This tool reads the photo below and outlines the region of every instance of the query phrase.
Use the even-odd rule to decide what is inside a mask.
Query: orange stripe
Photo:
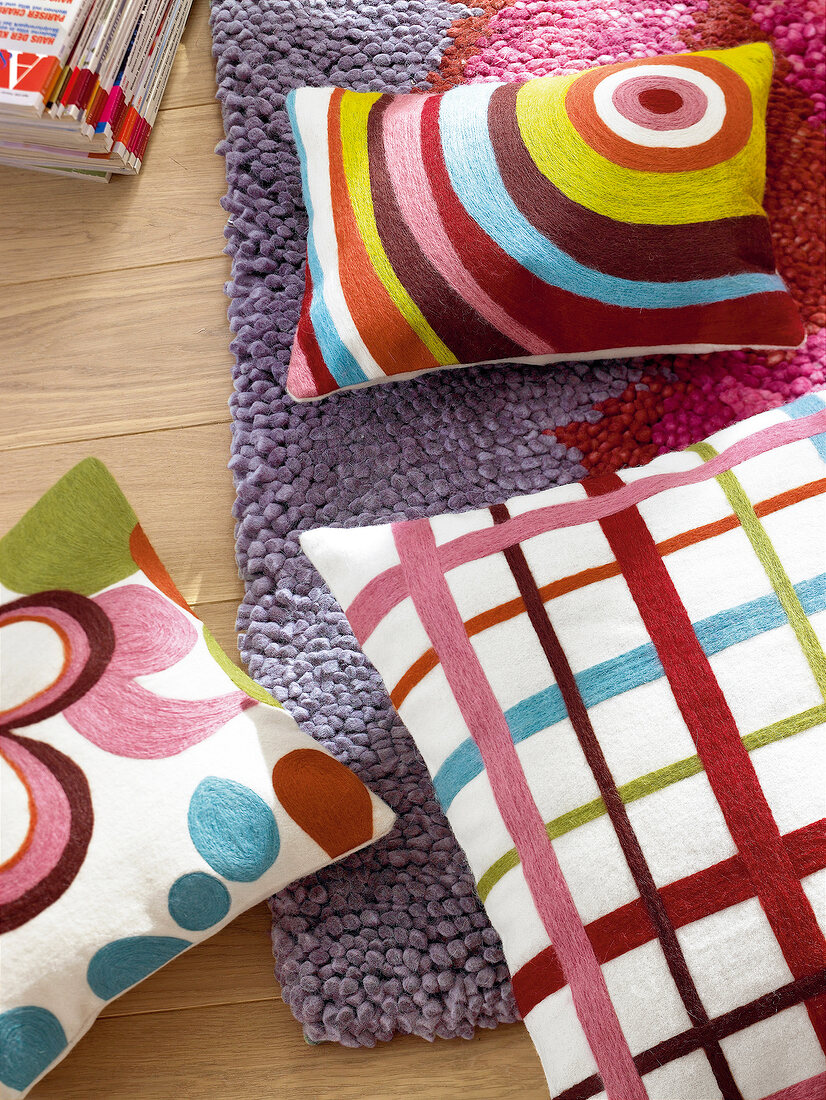
[[[619,575],[621,571],[617,562],[610,562],[549,583],[539,589],[543,603],[600,581]],[[733,514],[722,519],[696,528],[658,543],[657,549],[663,557],[689,546],[697,544],[739,527],[739,519]],[[756,504],[754,510],[758,517],[764,517],[806,499],[810,499],[826,492],[826,477],[795,488]],[[439,663],[435,650],[431,648],[411,665],[392,690],[390,699],[397,710],[411,690]],[[469,619],[465,625],[469,637],[522,614],[525,610],[522,598],[516,598]]]
[[[30,788],[23,774],[17,765],[6,757],[0,749],[0,755],[17,775],[27,794],[29,813],[29,825],[25,838],[15,853],[0,865],[0,871],[9,869],[19,862],[30,847],[37,821],[37,808]],[[66,672],[70,659],[70,648],[68,636],[61,627],[44,617],[19,615],[4,620],[4,625],[19,622],[39,622],[48,626],[56,632],[61,639],[64,657],[61,669],[55,680],[33,695],[26,698],[23,702],[27,704],[42,695],[62,679]],[[14,707],[0,712],[1,716],[17,709],[22,704],[18,704]]]
[[[375,271],[360,234],[352,209],[343,164],[340,110],[343,91],[337,88],[331,97],[328,112],[328,134],[330,169],[331,200],[339,255],[339,266],[344,297],[356,328],[369,352],[387,375],[434,368],[440,364],[403,318]]]
[[[69,639],[67,634],[58,624],[43,616],[35,616],[22,614],[3,619],[3,627],[14,623],[23,622],[37,622],[48,626],[59,636],[63,649],[63,664],[57,677],[43,688],[14,706],[0,711],[0,720],[5,715],[11,714],[21,706],[38,698],[57,684],[65,674],[69,664],[71,652]]]
[[[27,794],[29,813],[29,825],[25,838],[16,852],[0,865],[0,872],[9,869],[19,862],[30,847],[34,834],[38,818],[37,809],[31,790],[23,774],[17,765],[13,762],[0,750],[0,754],[7,764],[17,775]]]

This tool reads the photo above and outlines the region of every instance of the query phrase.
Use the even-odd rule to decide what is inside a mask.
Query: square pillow
[[[351,771],[318,746],[264,690],[233,665],[176,590],[112,477],[101,463],[91,458],[69,471],[0,542],[0,762],[2,829],[0,836],[0,1097],[20,1097],[79,1040],[108,1002],[269,894],[389,832],[395,816]]]
[[[328,581],[423,755],[507,956],[518,1005],[543,1061],[551,1095],[562,1100],[759,1100],[813,1100],[826,1094],[826,404],[822,393],[752,418],[652,464],[464,513],[361,529],[311,531],[301,536],[304,549]]]
[[[795,306],[775,268],[768,222],[761,204],[765,181],[765,113],[773,66],[770,46],[758,42],[732,49],[637,59],[560,77],[459,86],[442,93],[397,95],[306,87],[290,92],[287,105],[301,162],[309,225],[305,294],[287,378],[288,392],[298,400],[449,366],[508,361],[531,363],[738,348],[798,347],[805,335]]]

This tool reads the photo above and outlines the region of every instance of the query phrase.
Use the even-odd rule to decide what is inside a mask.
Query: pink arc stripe
[[[421,134],[421,118],[427,97],[398,96],[392,98],[385,112],[383,132],[388,172],[400,210],[409,229],[423,253],[434,267],[479,315],[531,354],[547,354],[547,342],[522,325],[486,294],[462,263],[452,244],[441,218],[422,159]]]
[[[525,878],[545,928],[552,941],[571,992],[573,1002],[610,1100],[647,1100],[647,1094],[632,1057],[609,996],[605,980],[557,860],[543,820],[528,787],[504,714],[480,665],[442,571],[433,532],[427,519],[392,526],[407,588],[420,619],[437,653],[461,712],[480,751],[497,807],[519,853]]]
[[[71,834],[72,812],[68,798],[60,783],[46,765],[21,745],[9,738],[0,737],[0,754],[17,769],[34,803],[36,820],[29,846],[18,861],[0,872],[0,903],[7,904],[14,901],[33,887],[50,873],[60,860]]]
[[[826,1100],[826,1072],[775,1092],[763,1100]]]
[[[458,566],[481,558],[546,532],[598,521],[635,506],[661,492],[709,480],[743,462],[779,447],[826,432],[826,409],[805,418],[781,422],[740,440],[708,462],[688,470],[652,475],[626,485],[604,496],[544,507],[511,518],[501,524],[463,535],[437,548],[438,563],[442,574]],[[358,640],[362,646],[381,621],[408,594],[401,566],[393,566],[371,580],[358,594],[346,610],[346,615]]]

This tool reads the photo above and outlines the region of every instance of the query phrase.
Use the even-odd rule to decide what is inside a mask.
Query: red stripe
[[[713,791],[784,957],[795,979],[808,976],[826,967],[826,943],[810,904],[786,852],[776,824],[732,714],[653,539],[636,507],[599,520],[662,664],[674,698],[687,725]],[[615,473],[604,477],[587,479],[582,483],[589,497],[598,497],[625,485]],[[826,1001],[822,997],[806,1006],[822,1047],[826,1051]]]
[[[305,292],[295,339],[303,354],[314,383],[313,393],[303,391],[299,393],[297,387],[290,385],[290,376],[288,371],[288,388],[298,396],[321,396],[339,390],[338,383],[327,367],[318,343],[310,315],[310,307],[313,296],[313,283],[309,266],[307,263],[305,277]]]
[[[659,893],[673,926],[679,928],[755,896],[755,890],[741,856],[736,856],[661,888]],[[586,932],[601,965],[654,939],[656,934],[640,898],[586,925]],[[545,998],[563,987],[566,983],[553,947],[547,947],[513,974],[512,983],[518,1006],[523,1017]],[[781,840],[797,877],[802,878],[826,867],[826,819],[787,834]]]

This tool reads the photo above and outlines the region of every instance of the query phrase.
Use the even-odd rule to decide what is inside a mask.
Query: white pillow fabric
[[[181,952],[216,932],[240,913],[288,884],[385,835],[395,816],[352,772],[315,743],[270,696],[232,665],[178,594],[106,469],[89,459],[62,478],[0,543],[0,770],[2,809],[0,844],[0,1097],[20,1097],[80,1039],[106,1004]]]

